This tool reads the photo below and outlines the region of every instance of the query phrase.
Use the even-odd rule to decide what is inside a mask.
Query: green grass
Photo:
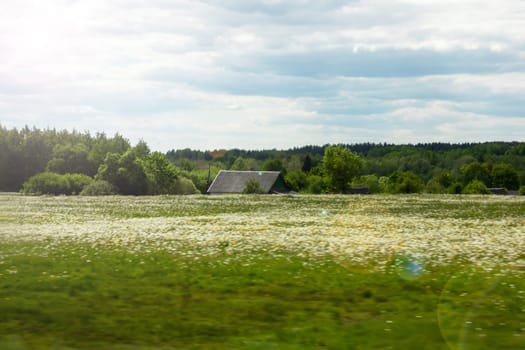
[[[245,238],[274,231],[300,235],[298,241],[311,239],[313,253],[317,244],[327,244],[320,239],[332,231],[336,239],[354,225],[361,225],[369,234],[375,232],[374,220],[379,221],[383,214],[399,219],[419,234],[442,224],[453,218],[456,225],[483,230],[485,217],[518,224],[524,212],[524,200],[487,197],[444,196],[314,196],[138,197],[81,198],[77,197],[25,197],[0,194],[0,237],[9,237],[0,241],[0,349],[17,350],[115,349],[121,350],[205,349],[525,349],[525,271],[521,265],[505,259],[481,266],[460,256],[444,264],[421,260],[399,250],[386,258],[375,251],[359,264],[352,256],[315,255],[299,250],[311,246],[292,244],[282,247],[248,245],[249,250],[237,247],[224,231],[247,232]],[[220,236],[212,250],[206,244],[191,246],[194,236],[179,245],[158,245],[139,239],[125,244],[102,240],[88,241],[90,233],[100,235],[98,219],[110,227],[130,227],[145,222],[155,234],[175,232],[183,225],[183,232],[205,228]],[[80,240],[54,238],[70,221],[83,232]],[[153,225],[137,218],[170,218],[187,218],[155,231]],[[15,239],[17,226],[35,235],[34,239]],[[376,239],[396,238],[397,224],[388,235],[378,235]],[[505,242],[506,233],[497,231],[493,237]],[[520,252],[524,241],[516,241],[512,243]],[[129,220],[118,226],[110,226],[115,220]],[[221,215],[221,227],[212,220]],[[359,219],[361,215],[370,215],[371,221]],[[258,230],[251,232],[251,224],[259,225]],[[490,249],[478,253],[489,257]],[[45,230],[45,240],[37,238]],[[127,232],[111,232],[125,237]]]
[[[523,292],[525,285],[522,271],[501,271],[488,273],[465,267],[460,275],[453,266],[436,268],[412,279],[402,278],[394,263],[384,272],[374,272],[371,266],[343,266],[329,259],[306,259],[283,253],[278,257],[261,252],[249,258],[239,258],[226,254],[195,259],[161,252],[138,254],[79,246],[65,245],[46,256],[8,255],[1,264],[9,270],[0,277],[0,346],[24,349],[179,349],[237,348],[242,349],[303,349],[307,348],[366,349],[447,349],[447,341],[455,348],[492,349],[497,348],[517,349],[524,344]],[[470,334],[464,330],[466,321],[473,321]],[[19,247],[2,245],[3,252]],[[469,347],[458,347],[461,342],[467,343]]]

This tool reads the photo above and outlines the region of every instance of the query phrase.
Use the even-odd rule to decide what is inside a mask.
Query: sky
[[[399,144],[429,142],[525,141],[525,0],[352,0],[348,1],[272,0],[253,1],[243,0],[0,0],[0,125],[8,128],[29,126],[105,133],[110,136],[117,132],[135,143],[142,138],[155,151],[185,148],[207,150],[225,148],[265,149],[336,143],[384,142]]]

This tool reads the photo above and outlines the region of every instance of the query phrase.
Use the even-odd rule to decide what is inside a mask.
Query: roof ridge
[[[246,172],[264,173],[281,173],[281,171],[277,171],[259,170],[222,170],[221,168],[220,172],[243,172],[248,173]]]

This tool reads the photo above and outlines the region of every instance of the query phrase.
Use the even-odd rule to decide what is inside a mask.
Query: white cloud
[[[442,0],[438,1],[386,0],[360,1],[261,1],[117,0],[84,2],[68,0],[22,0],[4,4],[0,16],[0,123],[10,127],[28,125],[121,133],[135,140],[143,138],[155,149],[166,150],[179,147],[209,148],[226,147],[287,147],[309,143],[381,141],[410,142],[437,139],[455,141],[498,139],[523,139],[523,92],[525,88],[525,2],[516,0],[492,2]]]

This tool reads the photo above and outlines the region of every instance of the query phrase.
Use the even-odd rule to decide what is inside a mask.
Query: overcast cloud
[[[95,132],[121,133],[135,143],[142,137],[154,151],[188,147],[199,149],[232,148],[285,148],[309,144],[375,142],[413,143],[438,141],[459,142],[505,140],[525,141],[525,0],[482,1],[466,0],[395,0],[347,1],[272,0],[260,1],[233,0],[201,1],[167,0],[22,0],[12,1],[0,0],[0,124],[6,127],[32,126]]]

